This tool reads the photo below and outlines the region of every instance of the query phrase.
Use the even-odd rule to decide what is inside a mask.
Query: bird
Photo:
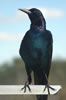
[[[20,8],[19,10],[27,14],[30,20],[31,24],[30,23],[30,28],[25,34],[25,36],[24,36],[19,49],[19,53],[25,64],[25,68],[27,73],[27,81],[25,83],[24,87],[20,89],[23,90],[24,88],[24,92],[26,92],[26,88],[28,88],[31,93],[31,89],[29,85],[30,83],[31,85],[32,79],[31,74],[33,71],[34,75],[34,81],[35,85],[45,85],[45,87],[43,93],[46,89],[47,87],[48,91],[48,94],[50,94],[49,88],[53,90],[55,89],[51,87],[48,82],[48,78],[51,66],[52,59],[53,45],[53,37],[51,31],[46,28],[46,21],[42,13],[39,9],[35,8],[27,9],[23,8],[25,9]],[[48,99],[48,95],[37,95],[37,100],[46,100]]]

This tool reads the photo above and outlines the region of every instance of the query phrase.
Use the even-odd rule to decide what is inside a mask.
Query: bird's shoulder
[[[29,33],[31,32],[27,31],[24,36],[21,42],[20,48],[21,52],[23,49],[23,52],[28,45],[26,44],[28,44],[28,40],[30,40],[29,37]]]
[[[27,31],[24,36],[22,42],[27,41],[29,38],[30,31]]]
[[[47,30],[46,29],[46,34],[45,34],[47,39],[52,42],[53,42],[53,37],[51,31]]]

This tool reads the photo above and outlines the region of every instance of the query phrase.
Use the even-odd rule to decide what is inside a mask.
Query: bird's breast
[[[48,50],[48,42],[46,41],[47,40],[40,36],[40,37],[34,37],[34,38],[32,38],[30,44],[31,47],[30,47],[31,50],[30,51],[32,51],[30,52],[31,53],[31,56],[36,57],[37,58],[39,52],[41,52],[43,56],[46,56],[47,53],[47,50]],[[32,53],[31,52],[32,52]]]
[[[32,46],[35,48],[39,48],[43,49],[47,48],[48,42],[46,41],[47,40],[42,37],[34,37],[36,38],[32,39]]]

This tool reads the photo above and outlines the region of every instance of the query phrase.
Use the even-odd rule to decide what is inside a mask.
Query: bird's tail
[[[40,48],[36,49],[37,51],[37,56],[38,54],[37,59],[38,63],[36,64],[36,68],[37,66],[41,69],[37,69],[37,72],[34,71],[34,79],[35,85],[46,85],[47,83],[45,75],[44,75],[42,70],[40,66],[41,66],[41,63],[42,53]],[[48,98],[48,96],[46,95],[37,95],[37,100],[47,100]]]
[[[34,72],[34,79],[35,85],[45,85],[46,83],[46,81],[44,81],[44,76],[41,74],[43,73],[37,74]],[[48,100],[48,95],[36,95],[37,99],[38,100]]]

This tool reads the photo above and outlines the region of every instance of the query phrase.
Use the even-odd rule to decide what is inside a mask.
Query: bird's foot
[[[29,83],[27,81],[22,89],[21,87],[21,92],[24,88],[24,94],[26,92],[26,88],[28,88],[29,92],[31,92],[31,90],[29,86]]]
[[[54,91],[56,90],[48,84],[46,85],[45,86],[45,87],[43,91],[43,93],[46,89],[47,87],[48,93],[50,96],[50,90],[49,89],[53,90]]]

